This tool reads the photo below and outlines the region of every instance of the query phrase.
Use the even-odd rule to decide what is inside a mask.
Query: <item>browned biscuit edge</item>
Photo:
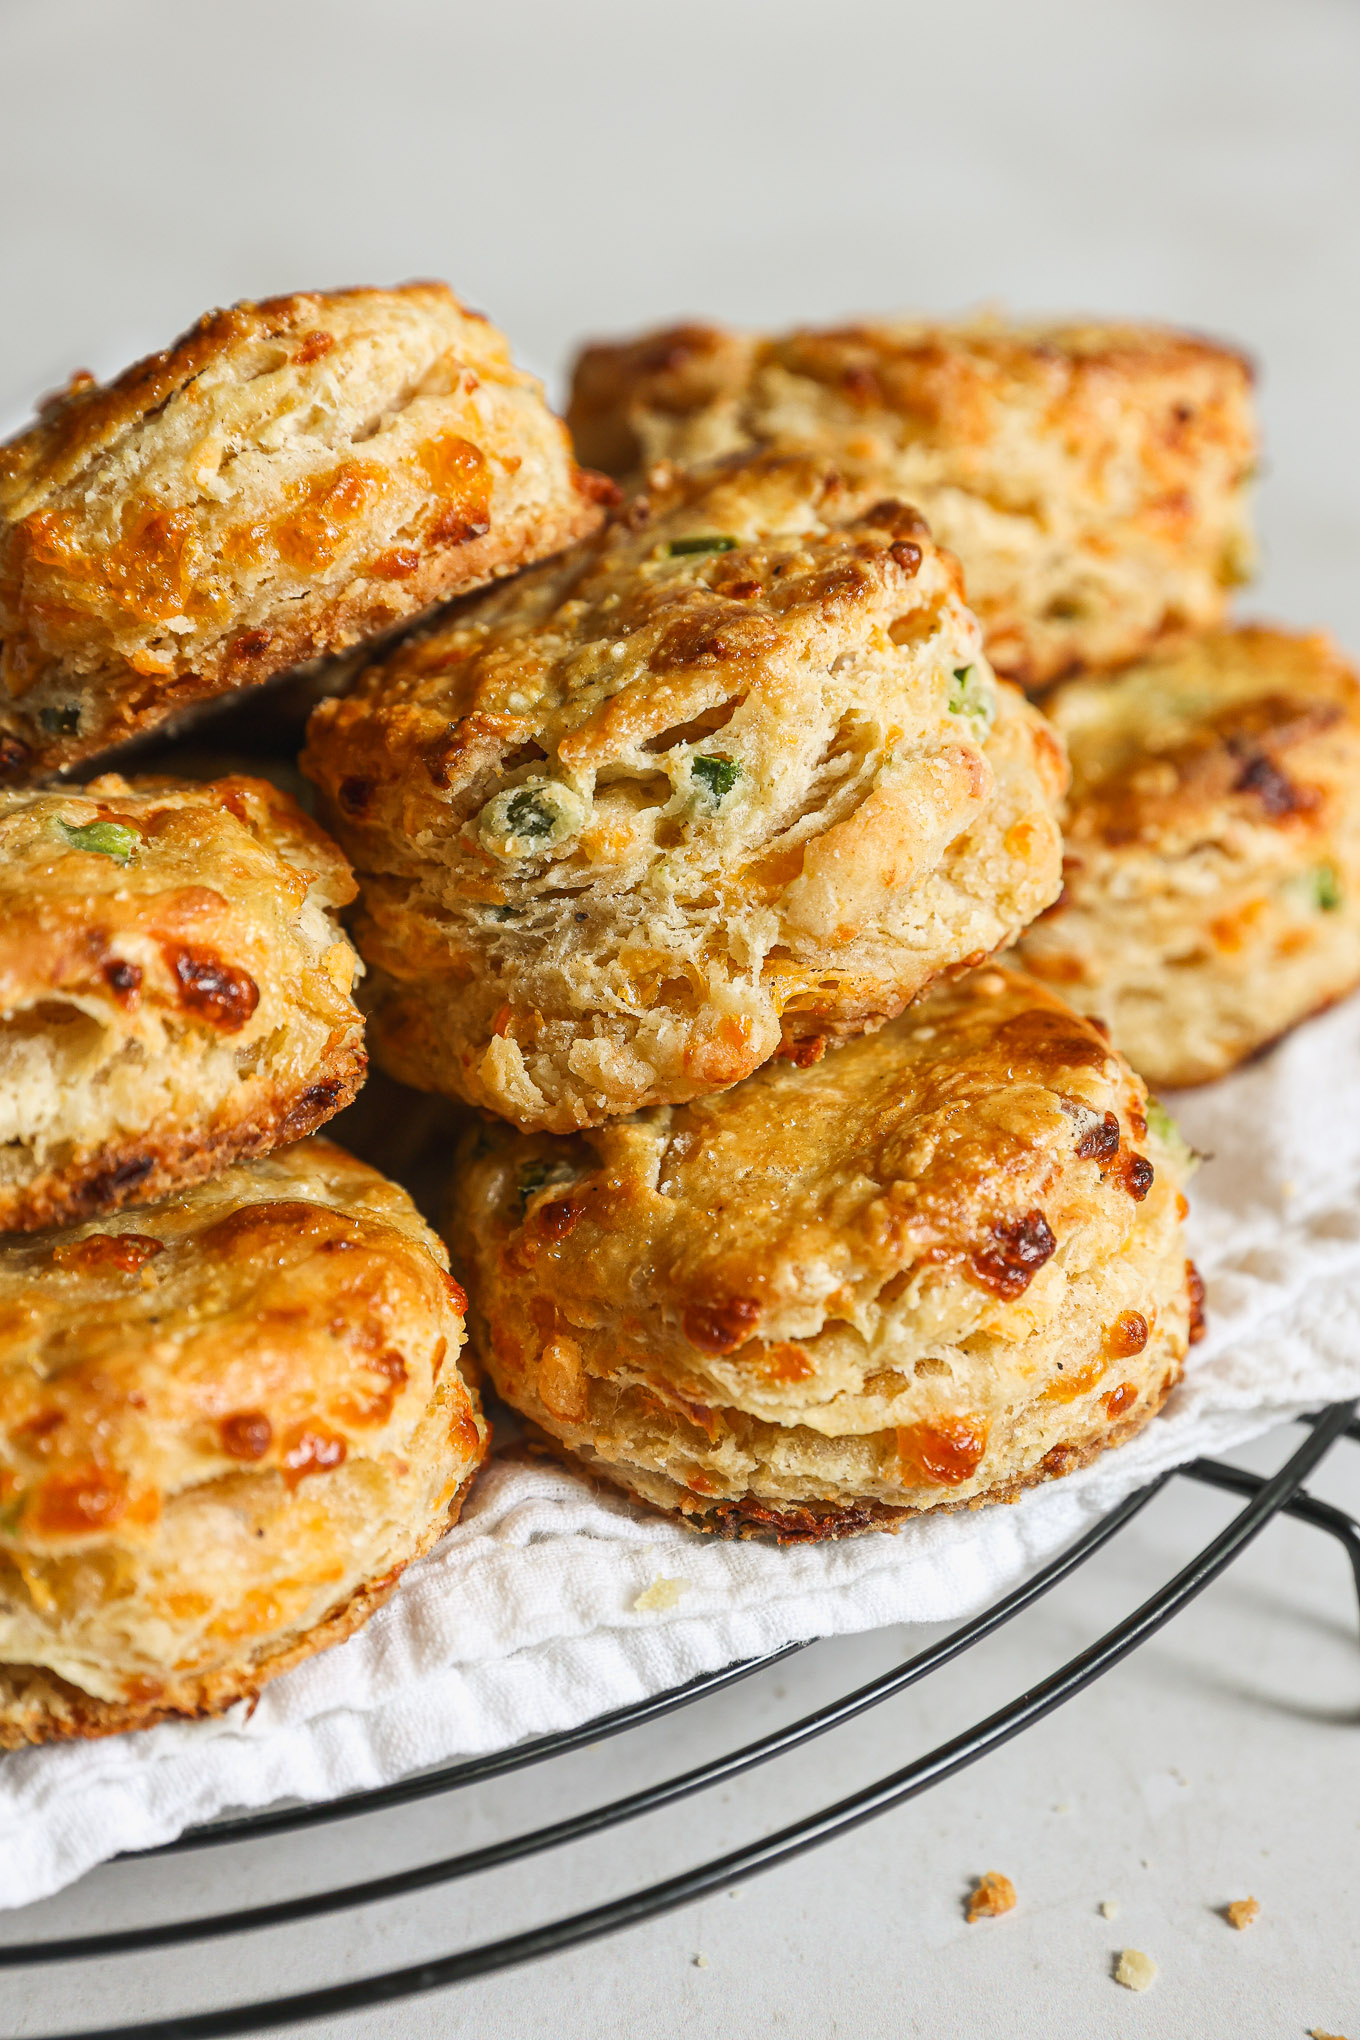
[[[309,1136],[356,1099],[369,1067],[366,1048],[355,1043],[333,1058],[302,1087],[277,1099],[266,1109],[208,1128],[164,1122],[141,1138],[108,1142],[77,1165],[50,1167],[22,1189],[0,1196],[0,1232],[28,1232],[79,1222],[158,1199],[218,1175],[231,1164],[256,1158]]]
[[[44,1667],[0,1664],[0,1751],[55,1741],[89,1740],[150,1727],[170,1720],[192,1720],[219,1714],[242,1699],[256,1701],[265,1685],[307,1658],[348,1639],[392,1596],[407,1565],[425,1554],[457,1520],[478,1471],[475,1467],[454,1495],[445,1516],[430,1528],[410,1557],[382,1579],[359,1588],[349,1600],[304,1635],[243,1670],[188,1676],[164,1683],[158,1696],[145,1701],[113,1702],[98,1699]]]
[[[960,1501],[942,1501],[921,1509],[868,1501],[850,1506],[834,1504],[777,1508],[751,1495],[709,1503],[694,1497],[692,1506],[669,1508],[633,1491],[620,1464],[577,1459],[562,1442],[529,1420],[523,1420],[534,1445],[595,1484],[623,1493],[635,1506],[721,1540],[769,1540],[781,1546],[830,1542],[877,1531],[895,1531],[910,1519],[1018,1501],[1026,1490],[1080,1469],[1109,1449],[1126,1443],[1157,1415],[1184,1372],[1179,1360],[1166,1373],[1159,1388],[1133,1414],[1112,1426],[1105,1435],[1076,1444],[1059,1443],[1031,1471]]]

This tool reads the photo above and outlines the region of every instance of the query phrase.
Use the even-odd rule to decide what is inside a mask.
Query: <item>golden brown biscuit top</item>
[[[339,648],[597,526],[599,480],[575,469],[565,429],[546,408],[538,381],[513,365],[504,336],[439,283],[299,295],[211,312],[168,350],[139,362],[107,386],[82,373],[43,407],[35,424],[0,449],[0,678],[12,704],[11,728],[0,732],[0,770],[30,778],[108,745],[178,706]]]
[[[663,795],[716,814],[730,791],[760,798],[810,670],[827,670],[846,652],[923,643],[946,616],[969,634],[955,561],[935,548],[910,507],[888,501],[854,517],[835,470],[801,457],[761,456],[693,475],[663,466],[652,471],[647,493],[618,512],[603,535],[492,593],[468,600],[367,671],[349,698],[322,704],[312,719],[304,769],[326,789],[361,842],[368,822],[387,827],[389,854],[454,816],[467,822],[488,878],[507,863],[533,857],[608,862],[612,853],[590,808],[616,774],[670,782]],[[952,678],[942,659],[918,710],[923,726],[976,732],[976,723],[949,711]],[[518,774],[514,790],[488,802],[498,770]],[[978,673],[978,714],[990,719],[990,681]]]
[[[466,310],[442,282],[417,282],[391,289],[358,288],[329,293],[298,293],[209,311],[168,348],[137,362],[107,385],[83,370],[41,406],[36,423],[0,448],[0,517],[10,522],[30,516],[68,492],[76,497],[87,469],[145,420],[187,395],[197,414],[204,480],[227,449],[213,445],[212,434],[254,418],[265,408],[280,415],[279,443],[287,443],[289,414],[305,426],[311,406],[324,396],[344,414],[347,396],[367,397],[384,353],[428,355],[428,329],[433,321],[446,341],[456,340],[459,370],[515,386],[537,388],[533,378],[514,367],[504,336],[481,315]]]
[[[69,790],[0,790],[0,1009],[26,1003],[37,990],[98,993],[133,1015],[141,1001],[164,992],[178,1005],[183,1019],[235,1034],[250,1020],[260,999],[260,982],[275,961],[268,947],[282,914],[290,922],[312,905],[336,908],[351,901],[356,889],[346,858],[290,797],[263,780],[237,776],[199,785],[109,775]],[[336,1003],[337,1018],[354,1018],[347,1002],[355,960],[335,929],[334,986],[321,1005]]]
[[[661,1108],[562,1142],[486,1130],[467,1174],[456,1219],[499,1241],[503,1268],[553,1298],[569,1323],[628,1325],[658,1312],[679,1317],[691,1347],[718,1355],[755,1340],[810,1336],[834,1318],[858,1323],[867,1307],[918,1278],[937,1287],[962,1280],[1004,1304],[1020,1296],[1049,1258],[1092,1230],[1122,1238],[1153,1177],[1144,1153],[1147,1092],[1094,1025],[1018,973],[990,968],[933,991],[880,1031],[832,1050],[811,1069],[769,1063],[738,1087],[676,1108]]]
[[[906,441],[947,447],[957,455],[994,445],[1008,433],[1007,414],[1030,416],[1038,429],[1059,435],[1066,459],[1098,471],[1122,458],[1131,429],[1140,440],[1143,459],[1160,444],[1169,478],[1211,446],[1229,448],[1246,463],[1252,452],[1240,407],[1253,377],[1250,363],[1236,350],[1199,336],[1156,325],[1093,321],[1017,322],[983,317],[953,322],[910,319],[864,321],[761,338],[694,323],[584,350],[576,367],[568,418],[581,458],[621,475],[636,465],[640,453],[629,415],[649,411],[676,423],[726,405],[734,407],[743,433],[768,445],[800,443],[852,455],[855,418],[891,413]],[[815,386],[826,406],[823,438],[805,404],[785,415],[783,407],[793,395],[792,379]]]
[[[1209,816],[1235,811],[1246,821],[1281,823],[1308,816],[1320,803],[1309,779],[1308,743],[1343,722],[1360,730],[1360,681],[1325,633],[1295,634],[1259,625],[1208,632],[1174,645],[1112,677],[1069,682],[1049,694],[1044,706],[1067,741],[1072,762],[1069,838],[1118,845],[1192,837]]]
[[[952,324],[913,319],[853,323],[834,329],[799,329],[768,344],[773,360],[839,389],[856,402],[903,410],[925,426],[948,417],[953,428],[967,419],[969,406],[988,396],[1030,387],[1048,399],[1069,398],[1080,388],[1096,397],[1100,382],[1157,379],[1198,367],[1229,368],[1241,379],[1250,379],[1251,365],[1239,351],[1190,333],[1151,324],[1087,321],[1011,323],[986,318]]]
[[[0,1535],[34,1551],[94,1539],[135,1539],[154,1530],[163,1500],[184,1487],[236,1471],[277,1469],[292,1483],[342,1464],[348,1455],[398,1451],[425,1408],[441,1366],[453,1363],[462,1338],[463,1295],[446,1271],[447,1256],[404,1192],[324,1139],[311,1139],[162,1202],[84,1225],[6,1242],[0,1262]]]

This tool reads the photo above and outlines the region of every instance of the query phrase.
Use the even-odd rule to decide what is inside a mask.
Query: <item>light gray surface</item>
[[[951,5],[608,0],[479,8],[421,0],[0,0],[5,110],[0,418],[12,420],[77,365],[112,371],[216,301],[305,285],[442,274],[505,325],[528,360],[556,375],[574,339],[687,313],[778,321],[898,305],[947,310],[994,298],[1014,307],[1149,313],[1233,334],[1265,362],[1267,575],[1250,608],[1360,641],[1360,411],[1354,393],[1360,281],[1360,14],[1349,1],[953,0]],[[1234,2040],[1360,2028],[1360,1660],[1341,1566],[1312,1533],[1281,1525],[1232,1579],[1112,1678],[1027,1738],[908,1809],[746,1889],[568,1958],[331,2028],[348,2040],[440,2036],[926,2035]],[[225,2001],[391,1966],[667,1872],[896,1765],[1035,1678],[1170,1566],[1223,1505],[1177,1495],[1094,1571],[963,1668],[802,1759],[561,1862],[321,1929],[188,1954],[155,1973],[135,1964],[0,1985],[0,2026],[16,2034]],[[877,1670],[909,1646],[895,1633],[828,1647],[672,1726],[474,1798],[270,1850],[104,1872],[25,1925],[69,1932],[171,1909],[216,1909],[431,1856],[673,1767]],[[1015,1916],[965,1928],[958,1901],[970,1874],[1003,1868],[1022,1893]],[[1162,1965],[1154,1990],[1134,1998],[1110,1981],[1111,1951],[1131,1943]],[[1212,1909],[1251,1890],[1262,1919],[1239,1936]],[[1322,1485],[1360,1501],[1360,1465],[1336,1464]]]

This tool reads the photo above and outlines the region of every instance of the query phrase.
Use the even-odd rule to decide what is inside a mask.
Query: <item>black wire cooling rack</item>
[[[1013,1591],[893,1669],[791,1723],[689,1770],[547,1825],[394,1874],[232,1912],[83,1936],[13,1943],[0,1947],[0,1969],[120,1955],[146,1955],[190,1943],[288,1925],[451,1883],[592,1836],[710,1789],[807,1744],[921,1681],[1020,1615],[1109,1543],[1175,1478],[1187,1479],[1241,1498],[1243,1505],[1228,1525],[1141,1605],[1040,1683],[903,1768],[771,1834],[649,1886],[523,1931],[385,1973],[227,2008],[65,2034],[59,2040],[211,2040],[332,2018],[452,1985],[584,1943],[664,1913],[784,1862],[919,1795],[1024,1731],[1120,1662],[1221,1574],[1276,1514],[1284,1513],[1326,1532],[1344,1545],[1360,1600],[1360,1522],[1307,1492],[1303,1483],[1343,1436],[1360,1443],[1353,1401],[1306,1420],[1308,1435],[1273,1476],[1264,1476],[1213,1460],[1193,1461],[1139,1490]],[[284,1807],[191,1830],[154,1855],[165,1856],[281,1835],[406,1805],[531,1766],[686,1708],[794,1654],[802,1644],[733,1666],[563,1733],[327,1803]]]

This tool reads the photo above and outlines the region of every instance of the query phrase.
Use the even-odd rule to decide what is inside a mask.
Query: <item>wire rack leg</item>
[[[1357,1619],[1360,1624],[1360,1523],[1349,1513],[1302,1491],[1285,1504],[1283,1513],[1324,1531],[1341,1544],[1350,1565],[1357,1606]],[[1264,1477],[1213,1461],[1199,1460],[1181,1469],[1187,1477],[1220,1490],[1246,1496],[1256,1493],[1264,1483]],[[1352,1424],[1342,1434],[1348,1438],[1360,1443],[1360,1427]]]

